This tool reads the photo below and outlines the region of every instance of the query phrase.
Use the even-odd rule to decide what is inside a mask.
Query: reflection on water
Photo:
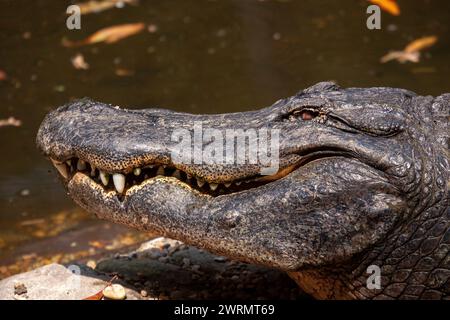
[[[402,15],[395,17],[382,13],[382,31],[369,31],[365,26],[367,1],[240,1],[200,1],[196,0],[142,1],[136,6],[128,6],[82,17],[82,30],[70,31],[65,28],[65,11],[69,2],[11,0],[0,3],[0,68],[9,78],[0,82],[0,119],[14,116],[23,122],[22,127],[0,127],[0,237],[21,232],[16,227],[20,221],[45,217],[61,209],[73,207],[47,161],[37,153],[34,142],[39,123],[48,111],[72,99],[86,96],[122,106],[139,108],[155,106],[196,113],[216,113],[248,110],[268,105],[280,98],[294,94],[300,89],[322,80],[335,80],[343,86],[393,86],[407,88],[422,94],[437,94],[450,91],[448,26],[450,7],[448,0],[400,1]],[[142,22],[153,25],[152,33],[147,31],[110,45],[99,44],[77,48],[65,48],[60,44],[63,37],[74,40],[82,39],[99,29],[116,24]],[[401,49],[410,41],[425,35],[438,35],[439,42],[425,53],[419,64],[379,63],[379,58],[390,50]],[[81,52],[89,66],[89,70],[75,70],[70,59]]]

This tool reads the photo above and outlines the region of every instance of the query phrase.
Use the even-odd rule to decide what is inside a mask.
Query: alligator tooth
[[[90,174],[93,178],[95,175],[97,174],[95,174],[96,170],[95,166],[91,165],[91,170]]]
[[[181,179],[180,171],[177,169],[173,172],[172,176],[178,179]]]
[[[123,174],[117,173],[115,174],[113,174],[113,182],[116,189],[118,193],[122,193],[124,189],[125,185],[125,177]]]
[[[164,168],[162,167],[164,166],[159,166],[158,171],[157,169],[156,175],[159,175],[164,176],[165,172]]]
[[[141,169],[139,168],[135,168],[133,171],[134,175],[139,176],[141,173]]]
[[[65,163],[59,163],[56,161],[52,159],[51,160],[53,164],[61,175],[65,178],[67,179],[68,177],[68,173],[67,168]]]
[[[205,183],[206,182],[197,178],[197,185],[201,188]]]
[[[236,185],[238,186],[243,182],[240,181],[235,182]]]
[[[77,169],[78,171],[82,171],[86,169],[86,165],[85,161],[84,161],[80,159],[77,162]]]
[[[109,181],[109,174],[106,173],[102,171],[100,171],[100,175],[99,175],[102,182],[104,186],[107,186]]]
[[[74,167],[72,167],[72,164],[71,160],[67,160],[66,163],[68,167],[68,171],[70,172],[74,171]]]
[[[225,187],[229,188],[231,185],[231,183],[225,183],[225,185],[224,183]]]
[[[212,183],[210,183],[209,186],[212,191],[216,190],[218,186],[218,184]]]

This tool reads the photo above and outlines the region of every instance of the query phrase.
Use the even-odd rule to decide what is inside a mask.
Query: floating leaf
[[[396,1],[394,0],[368,0],[372,3],[379,6],[381,9],[395,16],[401,15],[400,14],[400,9]]]
[[[87,38],[83,40],[79,41],[71,41],[64,38],[62,41],[63,46],[68,47],[74,47],[96,43],[103,42],[110,44],[110,43],[114,43],[120,40],[138,33],[142,31],[145,27],[145,23],[134,23],[128,24],[117,25],[101,29],[96,32]]]
[[[414,52],[419,51],[432,46],[433,45],[437,42],[438,38],[437,36],[427,36],[415,40],[411,42],[407,45],[403,51],[406,52]]]
[[[120,8],[121,8],[126,4],[131,4],[135,5],[139,2],[136,0],[105,0],[99,1],[91,0],[93,1],[89,1],[80,3],[76,3],[76,4],[80,9],[80,13],[83,14],[98,13],[115,7]]]

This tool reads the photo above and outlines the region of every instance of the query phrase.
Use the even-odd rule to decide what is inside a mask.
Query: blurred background
[[[191,113],[218,113],[251,110],[269,105],[319,81],[333,80],[342,86],[388,86],[405,88],[420,94],[436,95],[450,91],[449,40],[450,2],[446,0],[397,0],[398,11],[386,6],[381,15],[381,30],[369,30],[366,26],[368,0],[329,1],[321,0],[241,0],[219,1],[193,0],[155,0],[115,1],[113,7],[103,1],[79,0],[83,11],[80,30],[69,30],[66,26],[66,8],[77,1],[0,0],[0,278],[51,261],[65,262],[128,246],[145,239],[147,235],[93,219],[71,202],[48,161],[38,154],[35,145],[35,136],[40,123],[47,112],[73,99],[85,97],[129,108],[163,107]],[[400,63],[398,59],[382,64],[379,59],[392,50],[407,52],[405,46],[418,39],[414,48],[421,53],[416,62]],[[141,22],[144,27],[128,34],[120,25]],[[120,26],[113,30],[120,39],[114,43],[108,43],[108,27]]]

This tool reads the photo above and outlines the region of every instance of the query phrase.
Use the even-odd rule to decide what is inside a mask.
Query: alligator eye
[[[308,121],[313,119],[319,116],[319,112],[313,110],[309,110],[305,109],[305,110],[298,111],[294,113],[295,116],[302,119],[304,121]]]

